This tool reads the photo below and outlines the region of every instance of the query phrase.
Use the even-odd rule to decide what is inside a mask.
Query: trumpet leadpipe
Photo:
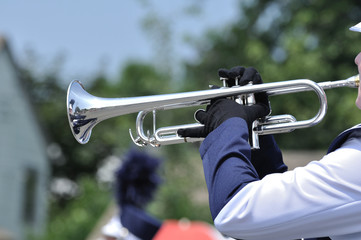
[[[321,88],[325,90],[335,88],[347,87],[351,88],[355,88],[359,87],[359,75],[356,75],[343,80],[329,81],[321,82],[317,83]],[[306,91],[312,91],[312,88],[310,88],[306,86],[300,86],[296,87],[292,87],[280,89],[266,91],[269,96],[285,94],[301,92]]]

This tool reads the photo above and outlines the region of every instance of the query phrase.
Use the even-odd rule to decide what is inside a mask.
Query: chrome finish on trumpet
[[[258,135],[262,135],[289,132],[296,129],[310,127],[317,124],[322,120],[326,113],[327,107],[327,99],[323,89],[342,87],[358,87],[359,79],[358,75],[344,80],[318,83],[305,79],[241,86],[227,87],[198,91],[150,96],[125,98],[104,98],[96,97],[86,92],[79,81],[72,81],[68,88],[67,99],[67,110],[70,127],[75,138],[79,143],[84,144],[88,142],[93,128],[98,123],[109,118],[137,112],[139,112],[136,122],[136,136],[134,137],[129,129],[132,140],[138,146],[150,145],[156,147],[162,145],[201,141],[203,138],[182,138],[177,135],[177,130],[181,128],[191,128],[203,126],[198,123],[166,127],[156,129],[155,122],[156,116],[156,110],[166,110],[199,105],[209,104],[211,99],[222,97],[234,97],[238,103],[240,98],[244,104],[252,104],[252,94],[260,92],[266,92],[269,96],[293,93],[295,92],[314,91],[318,97],[320,106],[318,113],[312,118],[307,120],[297,121],[292,115],[267,116],[266,118],[257,120],[253,123],[252,140],[251,146],[257,148],[258,139]],[[143,122],[146,115],[151,112],[153,113],[153,134],[149,133],[145,134],[143,128]]]

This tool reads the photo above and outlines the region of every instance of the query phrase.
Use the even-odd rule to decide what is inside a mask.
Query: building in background
[[[25,88],[21,81],[19,72],[11,53],[10,49],[4,38],[0,37],[0,148],[0,232],[7,232],[8,239],[21,240],[26,239],[27,234],[38,234],[45,230],[47,206],[48,181],[50,174],[50,167],[47,159],[45,138],[32,105]]]

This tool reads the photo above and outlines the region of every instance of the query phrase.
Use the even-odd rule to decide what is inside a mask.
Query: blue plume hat
[[[117,203],[121,210],[120,219],[123,226],[128,229],[129,232],[141,239],[146,240],[151,240],[159,230],[162,224],[162,222],[146,213],[143,209],[153,198],[156,189],[161,182],[161,179],[157,173],[159,167],[161,162],[160,159],[151,156],[143,152],[132,149],[125,156],[123,164],[115,173],[116,183],[115,195]]]
[[[145,206],[146,204],[152,200],[154,193],[158,186],[161,182],[161,179],[157,173],[157,171],[160,165],[161,161],[160,159],[153,157],[143,152],[132,149],[125,156],[124,162],[120,168],[115,172],[116,178],[116,190],[115,192],[118,205],[121,206],[125,204],[129,204],[134,205],[141,208]]]

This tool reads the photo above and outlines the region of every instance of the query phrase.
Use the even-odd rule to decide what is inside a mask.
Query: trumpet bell
[[[78,81],[74,80],[69,86],[67,94],[67,111],[68,119],[72,133],[74,137],[78,142],[82,144],[86,144],[89,140],[91,135],[92,128],[98,123],[98,116],[91,117],[91,112],[94,107],[92,104],[93,102],[89,100],[93,98],[93,96],[86,92],[82,84]]]

